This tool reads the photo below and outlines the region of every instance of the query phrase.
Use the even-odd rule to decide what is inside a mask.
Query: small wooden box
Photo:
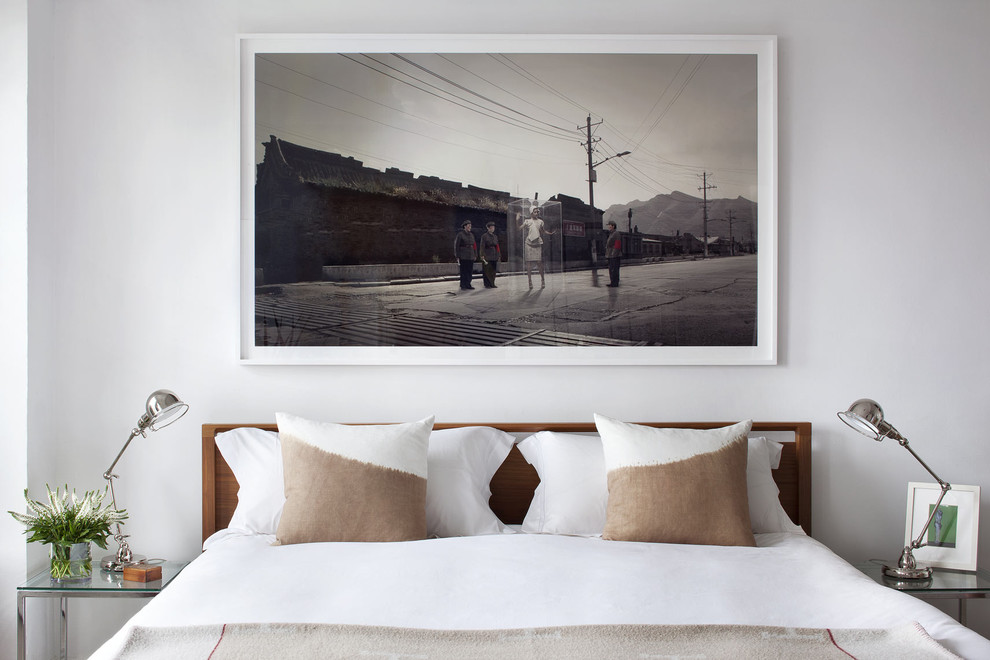
[[[162,579],[162,567],[159,565],[136,565],[123,567],[122,576],[124,580],[143,582],[148,582]]]

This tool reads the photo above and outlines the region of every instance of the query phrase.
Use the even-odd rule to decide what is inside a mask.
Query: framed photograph
[[[240,360],[246,364],[651,365],[776,364],[777,337],[777,146],[776,37],[766,36],[496,35],[244,35],[240,37],[241,186]]]
[[[915,558],[921,563],[943,568],[972,571],[977,569],[977,549],[979,518],[980,486],[953,485],[939,505],[925,536],[926,545],[914,551]],[[909,482],[908,488],[905,545],[912,543],[919,536],[932,513],[942,488],[936,483]]]

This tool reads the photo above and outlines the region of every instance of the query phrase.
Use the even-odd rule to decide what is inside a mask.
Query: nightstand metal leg
[[[24,594],[19,591],[17,595],[17,660],[25,660],[26,656],[25,625],[25,599]]]
[[[64,596],[59,599],[60,601],[60,660],[68,660],[68,626],[67,617],[68,599]]]

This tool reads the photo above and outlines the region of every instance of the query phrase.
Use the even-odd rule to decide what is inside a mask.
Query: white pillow
[[[583,435],[541,431],[520,441],[518,447],[523,456],[536,470],[541,478],[521,527],[523,532],[589,536],[601,535],[604,527],[607,501],[607,486],[602,441],[598,435]]]
[[[779,442],[762,437],[750,437],[749,441],[747,471],[747,489],[752,529],[754,533],[789,532],[798,532],[803,533],[803,529],[792,521],[781,504],[779,498],[779,489],[773,478],[771,470],[779,467],[783,445]]]
[[[277,432],[248,427],[242,427],[217,434],[214,441],[239,483],[238,501],[228,527],[258,534],[275,534],[285,501],[283,469],[280,440]]]
[[[430,435],[428,454],[426,509],[428,536],[444,537],[479,535],[508,531],[488,506],[491,479],[510,451],[515,439],[512,435],[490,427],[462,427],[453,429],[435,430]],[[239,484],[238,503],[228,527],[261,534],[275,534],[285,501],[281,448],[277,432],[244,427],[216,435],[217,446],[233,472]]]
[[[599,435],[580,435],[541,431],[522,440],[517,444],[525,459],[537,470],[541,480],[522,525],[523,532],[592,536],[600,536],[604,529],[608,495],[604,455]],[[778,496],[779,491],[770,471],[779,466],[782,444],[762,437],[750,437],[748,442],[747,491],[753,533],[803,531],[792,522],[780,503]]]
[[[491,479],[507,457],[515,441],[515,436],[491,427],[463,427],[433,431],[429,437],[426,509],[428,536],[444,537],[495,534],[505,532],[507,528],[490,509],[489,504]]]

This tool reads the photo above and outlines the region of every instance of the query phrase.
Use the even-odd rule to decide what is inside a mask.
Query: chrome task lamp
[[[932,470],[910,447],[907,439],[885,420],[882,409],[878,403],[869,399],[860,399],[853,402],[846,411],[837,413],[840,419],[855,430],[878,441],[888,438],[894,440],[910,452],[913,457],[923,466],[941,487],[941,492],[927,520],[917,538],[904,547],[897,566],[883,565],[883,575],[899,580],[921,580],[931,578],[933,569],[928,566],[918,564],[913,555],[913,551],[926,545],[925,537],[945,495],[951,489],[951,485],[938,477]]]
[[[119,477],[112,471],[133,439],[138,436],[147,437],[148,432],[158,430],[183,417],[189,406],[179,399],[175,393],[168,390],[156,390],[147,399],[145,412],[139,419],[136,426],[110,466],[102,475],[108,482],[114,510],[118,508],[115,499],[112,480]],[[120,523],[117,523],[115,538],[119,546],[116,554],[103,557],[100,567],[105,571],[121,572],[126,566],[142,562],[146,557],[133,554],[126,540],[127,536],[122,533]]]

